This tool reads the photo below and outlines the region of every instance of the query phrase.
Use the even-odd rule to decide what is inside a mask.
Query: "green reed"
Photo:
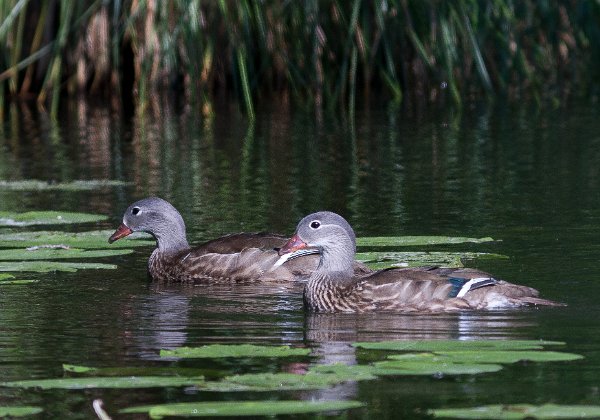
[[[256,104],[274,97],[286,97],[299,106],[351,110],[363,101],[447,101],[460,106],[467,98],[500,96],[512,98],[561,99],[567,95],[597,95],[600,69],[600,3],[593,0],[517,2],[506,0],[451,0],[447,1],[399,0],[307,0],[302,2],[238,0],[171,0],[81,0],[66,2],[4,0],[0,6],[0,112],[7,98],[33,97],[56,113],[61,95],[90,94],[103,96],[118,105],[123,92],[132,92],[135,103],[142,108],[152,96],[169,91],[184,94],[189,102],[201,103],[206,113],[212,112],[212,100],[218,91],[238,98],[249,116],[254,115]]]

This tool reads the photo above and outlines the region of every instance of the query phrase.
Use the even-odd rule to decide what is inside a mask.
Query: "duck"
[[[158,197],[148,197],[132,203],[125,211],[120,225],[107,241],[112,243],[135,232],[146,232],[153,236],[156,241],[156,247],[151,254],[148,261],[148,274],[152,280],[167,282],[251,282],[255,281],[298,282],[306,281],[318,264],[317,250],[301,250],[287,254],[283,257],[278,255],[278,249],[286,243],[287,236],[266,232],[230,234],[193,247],[188,243],[185,222],[180,212],[170,202]],[[356,262],[357,274],[372,271],[363,264]]]
[[[528,306],[563,306],[563,304],[539,297],[539,292],[534,288],[510,283],[496,278],[485,272],[470,268],[419,267],[411,268],[391,268],[364,274],[355,274],[352,267],[356,251],[356,236],[350,224],[340,215],[326,210],[308,215],[300,221],[294,234],[279,250],[280,255],[311,249],[319,251],[319,262],[317,268],[313,271],[304,287],[303,297],[306,308],[313,312],[339,312],[358,313],[379,311],[408,312],[439,312],[500,309]]]

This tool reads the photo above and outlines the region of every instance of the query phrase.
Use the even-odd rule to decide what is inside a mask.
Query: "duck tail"
[[[525,297],[521,297],[517,299],[523,304],[534,306],[544,306],[563,307],[567,306],[567,304],[546,299],[530,296]]]

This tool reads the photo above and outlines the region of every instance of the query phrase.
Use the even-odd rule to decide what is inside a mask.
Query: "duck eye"
[[[135,206],[132,210],[132,214],[135,215],[139,214],[140,212],[140,208],[136,207]]]
[[[310,227],[313,229],[318,229],[321,225],[322,224],[318,221],[314,221],[310,223]]]

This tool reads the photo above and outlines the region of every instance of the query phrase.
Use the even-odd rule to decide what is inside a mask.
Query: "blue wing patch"
[[[452,284],[452,288],[448,295],[449,298],[456,297],[462,298],[467,292],[483,287],[489,286],[497,284],[497,280],[493,278],[487,277],[468,279],[455,277],[451,277],[447,280]]]

